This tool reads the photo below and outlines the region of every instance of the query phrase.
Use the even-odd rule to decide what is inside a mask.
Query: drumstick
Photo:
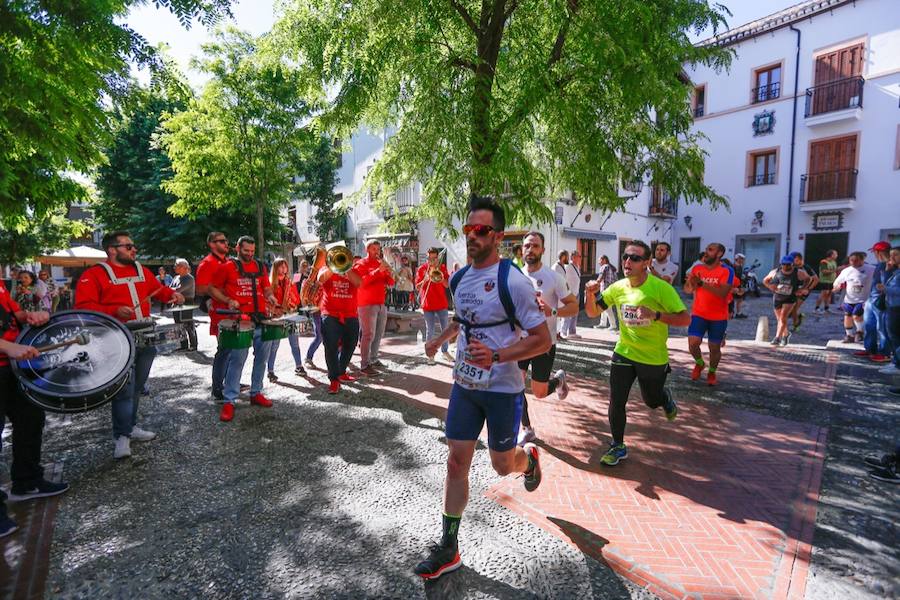
[[[35,348],[42,353],[47,352],[47,351],[69,346],[74,344],[83,345],[87,345],[90,341],[90,335],[86,332],[79,332],[76,336],[63,342],[48,345]]]
[[[164,288],[160,287],[155,290],[142,300],[140,301],[132,307],[132,310],[136,310],[145,302],[149,300],[154,296],[162,289]]]

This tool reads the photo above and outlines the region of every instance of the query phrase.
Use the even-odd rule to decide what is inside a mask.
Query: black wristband
[[[654,321],[659,321],[661,317],[661,313],[660,311],[656,311]]]

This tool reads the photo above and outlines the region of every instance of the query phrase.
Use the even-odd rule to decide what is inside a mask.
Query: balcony
[[[806,92],[805,121],[808,126],[814,126],[846,120],[857,120],[861,118],[861,110],[863,106],[863,93],[865,81],[861,75],[834,81],[808,88]]]
[[[677,218],[678,206],[678,199],[671,196],[668,192],[660,190],[658,187],[654,187],[651,192],[650,203],[648,211],[648,216],[657,218],[672,219]]]
[[[780,97],[780,82],[773,82],[773,83],[755,88],[751,89],[751,104],[761,103],[770,100],[776,99]]]
[[[765,185],[771,185],[775,184],[775,173],[769,173],[765,174],[752,175],[748,177],[748,187],[753,187]]]
[[[800,210],[806,212],[810,212],[834,209],[851,209],[855,207],[856,201],[856,188],[858,169],[842,170],[801,175]]]
[[[700,104],[693,108],[693,114],[695,118],[703,117],[705,113],[703,104]]]

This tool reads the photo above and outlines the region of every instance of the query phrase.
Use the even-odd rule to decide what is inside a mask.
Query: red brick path
[[[530,401],[532,419],[541,440],[544,482],[535,493],[526,493],[519,478],[504,478],[486,495],[612,567],[615,571],[664,598],[803,598],[824,457],[826,430],[819,427],[681,398],[679,419],[670,424],[660,410],[650,412],[635,391],[631,398],[626,440],[630,457],[611,469],[598,464],[609,440],[606,413],[606,382],[577,378],[567,401]],[[443,418],[451,375],[448,367],[436,366],[415,373],[385,378],[374,386],[397,394]],[[767,356],[772,363],[758,385],[779,385],[772,372],[799,369],[784,358]],[[822,361],[802,365],[807,376],[823,378],[833,375],[833,365]],[[394,346],[389,350],[411,354],[412,348]]]

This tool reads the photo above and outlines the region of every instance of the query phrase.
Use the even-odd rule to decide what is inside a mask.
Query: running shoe
[[[701,374],[705,367],[705,365],[695,364],[691,373],[691,380],[695,381],[700,378]]]
[[[49,497],[61,494],[69,489],[69,483],[64,483],[50,482],[43,479],[31,485],[25,485],[13,484],[9,496],[10,500],[17,501],[24,501],[38,498]]]
[[[517,445],[524,446],[528,442],[530,442],[537,438],[534,429],[530,427],[523,425],[520,429],[517,441]]]
[[[352,382],[356,381],[356,377],[350,375],[346,373],[344,373],[338,377],[338,380],[344,382]]]
[[[328,393],[331,394],[337,394],[340,388],[340,382],[336,380],[332,380],[329,385]]]
[[[228,422],[232,420],[234,415],[234,407],[233,403],[223,403],[220,413],[220,421]]]
[[[414,573],[426,580],[438,579],[442,575],[454,571],[462,566],[461,558],[456,545],[447,546],[434,543],[428,548],[429,552],[428,558],[418,563],[414,569]]]
[[[361,370],[361,373],[369,377],[376,376],[380,374],[373,365],[369,365]]]
[[[857,331],[855,335],[855,341],[858,343],[862,343],[864,340],[864,333],[860,331]]]
[[[678,412],[678,407],[670,389],[664,387],[664,392],[666,396],[666,401],[663,407],[665,412],[666,417],[669,421],[673,421],[676,419]]]
[[[274,404],[261,393],[257,393],[250,400],[251,404],[267,408],[269,408]]]
[[[131,457],[130,441],[130,437],[123,435],[117,437],[114,449],[114,459],[121,459]]]
[[[853,335],[846,335],[842,341],[842,343],[846,344],[850,343],[854,343],[855,339]]]
[[[707,383],[709,386],[713,386],[717,385],[717,374],[713,372],[709,372],[707,376]]]
[[[803,313],[798,313],[796,319],[795,319],[793,324],[792,331],[797,331],[801,326],[803,321],[803,317],[804,317]]]
[[[447,351],[443,351],[442,354],[442,358],[446,361],[452,363],[455,361],[454,357]]]
[[[781,339],[780,337],[776,337],[771,340],[770,345],[775,346],[779,346],[781,343]]]
[[[783,347],[788,346],[789,342],[790,339],[792,334],[789,332],[785,337],[781,338],[781,344],[779,344]]]
[[[310,359],[306,359],[304,362],[305,367],[309,369],[315,370],[317,368],[314,362]]]
[[[868,465],[874,468],[885,468],[896,462],[896,458],[894,454],[884,454],[880,456],[874,455],[868,455],[864,458],[864,462]]]
[[[157,434],[151,431],[145,430],[137,426],[134,426],[130,436],[132,441],[141,442],[145,442],[150,441],[156,438]]]
[[[369,363],[373,366],[377,368],[383,368],[386,366],[380,360],[376,360]]]
[[[557,395],[559,400],[565,400],[569,393],[569,387],[567,383],[567,378],[566,374],[564,370],[560,369],[554,375],[559,381],[556,390]]]
[[[527,491],[531,492],[537,489],[541,482],[542,477],[540,463],[538,447],[533,442],[528,442],[522,447],[528,458],[528,467],[524,474],[524,486]]]
[[[434,365],[436,364],[436,360],[434,356],[428,356],[426,353],[426,358],[428,366],[429,365]]]
[[[4,512],[0,517],[0,538],[3,538],[13,533],[18,530],[18,525]]]
[[[297,365],[295,368],[295,375],[300,376],[306,376],[307,372],[305,368],[301,365]]]
[[[896,463],[884,468],[876,468],[869,472],[869,476],[876,480],[888,483],[900,483],[900,475],[898,475]]]
[[[624,444],[617,444],[611,441],[609,450],[601,457],[600,461],[603,465],[614,466],[618,464],[620,460],[626,459],[628,455],[627,449]]]
[[[268,380],[273,383],[278,381],[278,379],[277,375],[273,372],[268,372]]]
[[[887,356],[880,354],[872,354],[868,356],[869,360],[873,362],[880,363],[890,362],[891,358]]]

